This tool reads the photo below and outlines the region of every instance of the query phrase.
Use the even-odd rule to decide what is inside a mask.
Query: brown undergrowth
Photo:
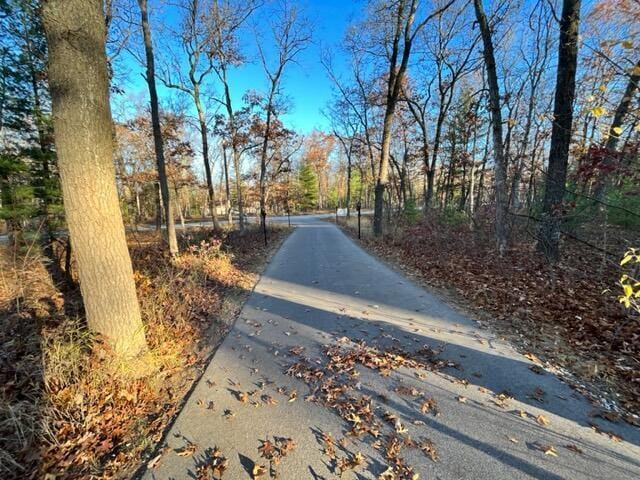
[[[125,365],[112,363],[106,344],[88,332],[83,318],[79,292],[74,288],[57,289],[52,281],[40,252],[34,245],[2,246],[0,258],[0,457],[0,475],[3,479],[24,478],[127,478],[151,450],[179,409],[185,395],[198,377],[210,355],[224,336],[270,255],[287,233],[287,229],[273,227],[269,246],[264,246],[261,232],[252,229],[246,232],[226,231],[212,235],[204,230],[191,230],[181,239],[183,255],[171,262],[159,238],[151,233],[129,235],[130,248],[152,365],[148,375],[132,379]]]
[[[632,414],[640,414],[640,319],[618,303],[620,288],[618,282],[622,273],[616,258],[604,258],[602,253],[571,240],[563,241],[563,260],[553,265],[536,252],[530,226],[516,225],[513,230],[511,247],[505,258],[500,258],[495,251],[490,219],[478,222],[471,229],[470,224],[434,215],[411,226],[392,226],[382,238],[372,236],[369,217],[363,217],[363,245],[440,292],[465,310],[471,310],[481,320],[517,346],[524,353],[532,354],[575,379],[573,385],[582,388],[600,402],[623,414],[611,414],[612,420],[621,417],[634,424],[638,424],[638,418]],[[357,222],[353,219],[340,223],[351,235],[357,238]],[[625,246],[618,246],[622,257]]]

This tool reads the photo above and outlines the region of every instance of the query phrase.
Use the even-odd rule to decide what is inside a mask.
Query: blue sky
[[[306,0],[298,3],[306,16],[311,22],[313,30],[313,43],[300,55],[296,64],[290,64],[284,76],[282,90],[291,102],[291,110],[283,116],[285,124],[301,133],[307,133],[316,128],[326,128],[328,123],[321,112],[331,98],[332,86],[320,61],[320,49],[330,49],[335,56],[336,63],[340,64],[342,60],[338,47],[348,25],[364,9],[364,1],[326,0]],[[262,90],[266,88],[264,73],[255,56],[255,42],[251,35],[241,41],[250,62],[233,71],[230,78],[234,107],[240,107],[242,94],[248,90]],[[126,109],[132,98],[143,100],[148,97],[147,87],[141,76],[143,67],[131,57],[125,57],[121,63],[127,71],[127,79],[124,86],[126,96],[113,96],[114,116]],[[152,30],[155,25],[176,23],[175,17],[171,12],[151,9]],[[161,102],[168,102],[175,93],[165,88],[158,81],[158,89]],[[153,43],[159,43],[155,37],[159,35],[156,28]],[[161,57],[161,51],[157,56]]]

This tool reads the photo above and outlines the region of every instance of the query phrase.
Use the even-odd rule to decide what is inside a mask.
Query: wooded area
[[[69,469],[69,479],[91,474],[109,476],[133,467],[132,458],[150,445],[135,445],[128,454],[115,448],[114,438],[131,440],[133,425],[113,421],[120,431],[112,437],[85,435],[87,414],[104,415],[102,396],[111,395],[106,372],[116,367],[119,387],[144,399],[135,408],[153,417],[142,430],[158,438],[171,415],[150,413],[181,398],[168,387],[160,395],[144,380],[154,371],[196,367],[204,362],[205,324],[220,313],[224,298],[250,290],[261,265],[288,230],[269,222],[272,217],[347,209],[341,225],[356,236],[356,217],[364,223],[364,245],[410,269],[429,285],[450,290],[469,308],[516,321],[495,327],[524,337],[559,332],[564,345],[548,351],[549,358],[618,397],[621,415],[632,424],[640,406],[638,338],[640,333],[640,4],[637,0],[563,1],[371,0],[357,5],[358,13],[334,45],[320,38],[308,7],[293,1],[231,0],[0,0],[0,318],[2,403],[0,413],[0,476],[24,479]],[[318,128],[305,132],[290,121],[297,108],[288,92],[292,76],[312,57],[334,92],[318,114]],[[248,90],[238,80],[252,65],[261,75]],[[88,398],[82,414],[73,410],[71,393]],[[175,336],[185,335],[174,351],[162,350]],[[263,246],[260,226],[269,231],[271,246]],[[77,459],[90,449],[93,466]],[[126,417],[126,397],[116,409]],[[83,388],[105,388],[88,396]]]

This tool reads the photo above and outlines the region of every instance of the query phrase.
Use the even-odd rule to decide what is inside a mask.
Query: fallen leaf
[[[193,455],[197,449],[197,445],[192,443],[190,443],[190,444],[182,448],[178,449],[175,450],[176,455],[180,457],[187,457]]]
[[[421,405],[421,411],[423,414],[432,413],[436,417],[439,413],[437,402],[434,398],[427,398]]]
[[[159,465],[162,454],[159,454],[147,463],[148,468],[153,469]]]
[[[580,448],[573,444],[567,444],[563,447],[578,454],[583,454],[583,452]]]
[[[263,402],[268,405],[277,405],[278,403],[278,401],[268,395],[263,395],[262,398]]]
[[[438,459],[438,454],[436,449],[432,441],[428,439],[422,439],[418,446],[432,461],[436,462]]]
[[[252,479],[256,480],[266,475],[267,471],[266,467],[264,465],[254,464],[253,468],[252,469]]]
[[[538,423],[543,426],[546,426],[550,424],[550,422],[544,415],[540,414],[536,417],[537,424]]]

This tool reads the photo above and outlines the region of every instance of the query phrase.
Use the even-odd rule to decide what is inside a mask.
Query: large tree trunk
[[[540,230],[540,236],[537,246],[538,250],[545,254],[552,260],[557,260],[559,256],[560,230],[562,217],[562,205],[565,192],[565,185],[567,173],[568,157],[572,131],[573,107],[575,91],[575,80],[577,65],[579,21],[581,0],[564,0],[560,28],[560,39],[555,97],[554,102],[554,118],[549,155],[549,162],[546,179]]]
[[[417,5],[416,1],[412,1],[408,7],[408,12],[404,12],[407,5],[405,1],[401,0],[398,4],[394,39],[389,66],[389,75],[387,89],[386,105],[383,124],[381,154],[378,168],[375,192],[373,229],[374,235],[382,235],[382,230],[384,199],[384,195],[388,182],[389,159],[391,140],[391,133],[397,101],[410,54],[412,44],[409,35],[413,23]],[[399,40],[404,34],[404,44],[400,53]],[[398,66],[398,56],[402,58]]]
[[[81,290],[89,328],[107,337],[117,354],[128,357],[137,355],[147,349],[117,193],[112,155],[111,120],[108,90],[109,82],[105,49],[105,21],[100,0],[49,0],[43,4],[42,14],[49,47],[49,80],[54,117],[55,138],[67,223],[77,262]]]
[[[495,167],[495,196],[496,242],[498,251],[501,256],[506,252],[508,239],[507,216],[508,211],[507,176],[507,163],[504,153],[502,126],[502,120],[499,89],[496,70],[494,51],[490,28],[482,4],[482,0],[474,0],[475,11],[477,20],[480,27],[483,43],[483,52],[487,75],[492,125]]]
[[[165,211],[165,219],[167,227],[167,236],[170,254],[174,256],[179,253],[175,228],[175,220],[173,214],[173,209],[170,192],[167,179],[162,137],[157,93],[156,89],[154,59],[151,35],[148,18],[147,4],[147,0],[138,0],[141,13],[141,19],[146,57],[146,79],[149,91],[155,152],[162,199]]]
[[[389,160],[391,137],[391,132],[395,111],[396,99],[388,96],[386,109],[384,117],[382,137],[382,145],[381,158],[377,174],[377,180],[375,189],[374,206],[374,215],[373,230],[375,235],[380,235],[382,232],[383,210],[384,204],[384,194],[387,187],[388,181]]]

